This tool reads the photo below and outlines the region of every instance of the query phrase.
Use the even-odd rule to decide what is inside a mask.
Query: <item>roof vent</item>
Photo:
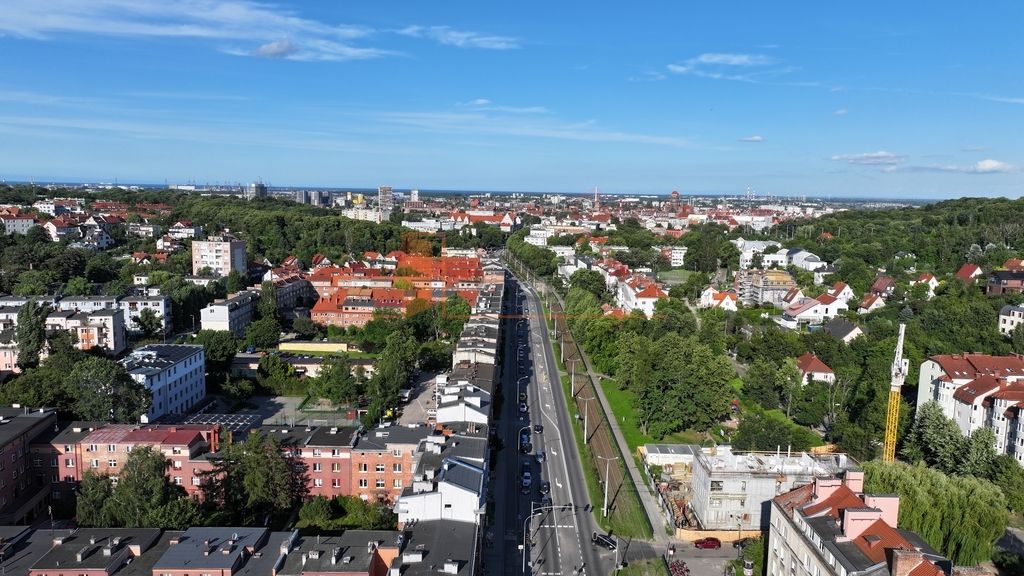
[[[458,574],[459,570],[459,561],[448,558],[445,562],[441,571],[446,574]]]
[[[320,555],[320,551],[318,550],[311,550],[307,552],[307,555],[309,559],[319,559]]]

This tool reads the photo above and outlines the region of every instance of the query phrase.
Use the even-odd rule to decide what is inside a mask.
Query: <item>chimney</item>
[[[870,508],[874,508],[881,511],[881,519],[888,525],[894,528],[897,527],[900,500],[898,495],[864,495],[863,499],[866,506]]]
[[[83,546],[76,554],[76,562],[81,563],[85,557],[89,549],[89,546]]]
[[[446,574],[458,574],[459,568],[459,561],[449,558],[446,559],[442,569],[442,572]]]
[[[831,496],[842,484],[840,479],[831,477],[827,478],[821,477],[816,477],[814,483],[814,488],[813,492],[814,496],[814,501],[824,500]]]
[[[893,549],[892,551],[890,572],[892,576],[908,576],[918,566],[924,561],[924,554],[920,551],[915,550]]]
[[[864,476],[864,472],[859,470],[847,470],[844,475],[844,484],[852,491],[857,494],[863,493]],[[895,523],[890,525],[895,526]]]
[[[876,521],[880,519],[882,515],[882,511],[872,508],[847,508],[842,510],[840,518],[842,533],[842,537],[836,540],[848,541],[855,539],[860,536]]]

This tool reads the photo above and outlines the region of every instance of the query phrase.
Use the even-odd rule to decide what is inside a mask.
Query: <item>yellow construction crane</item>
[[[895,459],[896,436],[899,423],[899,416],[901,396],[901,388],[908,373],[909,361],[903,358],[903,349],[905,334],[905,324],[900,324],[899,330],[898,341],[896,346],[895,355],[891,370],[891,382],[889,394],[885,433],[883,445],[883,461],[891,462]]]

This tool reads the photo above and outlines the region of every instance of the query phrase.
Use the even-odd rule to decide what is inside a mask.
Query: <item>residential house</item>
[[[162,227],[157,224],[142,222],[135,222],[127,224],[126,233],[131,236],[145,238],[154,238],[162,236]]]
[[[820,381],[831,384],[835,382],[836,377],[832,369],[823,362],[812,352],[806,352],[797,359],[797,367],[800,372],[802,382]]]
[[[986,294],[990,296],[994,296],[1006,294],[1016,294],[1024,291],[1024,271],[997,270],[989,273],[986,286]]]
[[[823,330],[831,336],[847,344],[865,333],[859,326],[840,316],[835,316],[823,326]]]
[[[195,225],[189,220],[180,220],[172,224],[168,229],[168,236],[176,240],[193,239],[203,236],[203,227]]]
[[[927,299],[933,298],[935,294],[935,289],[939,286],[939,282],[933,273],[924,272],[918,275],[915,279],[910,282],[911,287],[918,284],[923,284],[927,286]]]
[[[999,332],[1005,336],[1010,336],[1015,328],[1024,322],[1024,307],[1007,304],[1000,309],[998,324]]]
[[[422,440],[433,433],[433,429],[425,426],[413,428],[397,426],[383,426],[366,431],[358,436],[351,450],[352,482],[349,494],[369,501],[393,503],[412,482],[415,452],[417,447]]]
[[[815,298],[805,298],[785,308],[779,322],[783,327],[794,329],[806,324],[819,324],[837,315],[848,308],[845,302],[837,299],[830,294],[824,293]]]
[[[955,277],[960,280],[968,282],[972,282],[977,278],[983,275],[983,271],[977,264],[967,263],[962,266],[955,274]]]
[[[127,332],[137,334],[143,332],[143,328],[139,321],[141,315],[144,310],[151,310],[160,321],[161,327],[161,332],[165,334],[170,332],[172,328],[171,301],[170,297],[165,295],[147,295],[143,296],[129,296],[121,299],[118,304],[124,312]]]
[[[737,295],[735,291],[720,291],[711,286],[707,286],[701,294],[697,307],[702,309],[713,308],[719,308],[729,311],[737,311]]]
[[[886,298],[891,297],[894,293],[896,286],[895,281],[890,277],[886,275],[880,275],[875,280],[869,289],[869,293]]]
[[[119,355],[126,347],[126,334],[123,310],[112,308],[88,312],[64,311],[59,310],[52,312],[46,317],[46,330],[67,330],[73,332],[77,338],[75,348],[85,351],[98,348],[110,355]]]
[[[858,305],[857,313],[862,314],[867,314],[884,307],[885,303],[884,299],[879,294],[869,293],[863,297]]]
[[[845,283],[840,281],[834,283],[829,292],[829,294],[838,300],[848,304],[850,300],[854,299],[855,295],[852,289]]]

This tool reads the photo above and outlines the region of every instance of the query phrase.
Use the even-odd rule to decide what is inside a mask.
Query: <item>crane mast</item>
[[[907,375],[909,367],[909,360],[903,358],[903,350],[905,335],[905,324],[900,324],[894,359],[891,370],[891,380],[888,403],[885,433],[883,445],[883,461],[892,462],[895,457],[896,436],[899,420],[901,389]]]

